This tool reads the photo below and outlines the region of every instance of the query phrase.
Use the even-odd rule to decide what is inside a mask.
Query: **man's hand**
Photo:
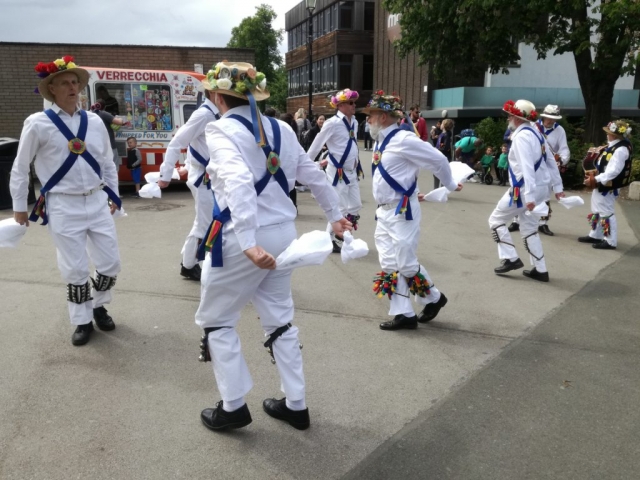
[[[556,200],[558,200],[562,198],[565,198],[566,196],[564,192],[560,192],[555,194]]]
[[[14,219],[18,224],[22,225],[29,226],[29,222],[28,218],[29,216],[27,212],[15,212],[14,210]]]
[[[319,162],[320,167],[322,168],[326,168],[327,164],[328,166],[328,161],[329,160],[325,159]]]
[[[526,207],[528,211],[532,211],[535,207],[537,205],[533,202],[530,202],[526,204]]]
[[[111,215],[113,215],[118,208],[117,205],[113,202],[112,202],[109,204],[110,210]]]
[[[262,247],[256,246],[248,249],[243,252],[258,268],[272,270],[276,268],[276,260],[274,256],[265,251]]]
[[[419,202],[423,202],[426,195],[427,194],[421,193],[420,192],[417,196]]]
[[[170,182],[161,180],[157,181],[158,185],[161,189],[166,187],[169,186]]]
[[[454,190],[457,191],[461,191],[463,189],[463,185],[462,183],[458,183],[458,187]]]
[[[331,224],[333,232],[337,235],[342,236],[345,230],[346,231],[351,231],[353,230],[353,226],[351,222],[350,222],[345,218],[343,218],[338,221]]]

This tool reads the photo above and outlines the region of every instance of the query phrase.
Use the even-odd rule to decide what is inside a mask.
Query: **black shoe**
[[[379,325],[380,329],[385,330],[413,329],[417,329],[417,318],[415,315],[411,317],[407,317],[404,315],[396,315],[393,320],[389,321],[383,322]]]
[[[446,296],[441,293],[440,299],[436,302],[427,304],[422,311],[419,316],[417,321],[420,323],[426,323],[434,319],[438,314],[441,308],[442,308],[447,304],[448,300]]]
[[[589,236],[583,236],[578,238],[578,242],[583,243],[597,244],[604,240],[594,238]]]
[[[504,274],[510,271],[522,268],[525,266],[519,258],[513,261],[506,259],[502,260],[501,266],[494,269],[495,274]]]
[[[542,233],[549,236],[554,236],[554,233],[549,229],[548,225],[544,224],[546,225],[540,225],[538,229],[540,233]]]
[[[606,240],[602,240],[602,241],[593,244],[592,247],[592,248],[599,249],[616,249],[616,246],[613,246],[609,244]]]
[[[93,317],[96,324],[99,329],[105,331],[110,331],[115,329],[116,327],[111,316],[107,312],[104,306],[93,309]]]
[[[512,222],[510,226],[508,227],[508,231],[510,232],[519,231],[519,223],[515,222]]]
[[[549,276],[548,272],[538,272],[535,267],[530,270],[524,270],[523,273],[524,276],[543,282],[549,282]]]
[[[343,242],[342,240],[336,239],[337,240],[332,240],[333,248],[333,253],[341,253],[341,250]]]
[[[180,275],[188,279],[197,281],[201,281],[201,268],[199,264],[197,264],[193,267],[189,269],[185,267],[181,263],[181,268]]]
[[[299,411],[290,410],[286,405],[286,398],[278,400],[274,398],[270,398],[263,401],[263,409],[268,415],[274,418],[286,421],[295,428],[299,430],[306,430],[310,425],[309,408]]]
[[[215,431],[219,431],[229,429],[236,429],[244,427],[250,424],[252,420],[247,404],[232,412],[227,412],[222,408],[223,404],[222,400],[217,403],[215,408],[210,408],[204,409],[201,413],[201,419],[203,424],[208,428]]]
[[[78,325],[72,336],[72,344],[75,346],[80,346],[86,344],[90,339],[91,333],[94,330],[92,321],[87,324],[83,325]]]

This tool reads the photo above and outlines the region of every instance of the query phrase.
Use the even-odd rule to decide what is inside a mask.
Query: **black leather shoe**
[[[263,401],[263,409],[271,417],[285,421],[298,430],[304,430],[310,427],[310,420],[308,408],[300,411],[296,411],[289,409],[286,405],[286,398],[278,400],[274,398],[270,398]]]
[[[191,280],[200,281],[201,277],[201,268],[199,264],[197,264],[193,267],[189,269],[185,267],[181,263],[181,270],[180,275],[186,278]]]
[[[535,267],[533,269],[529,270],[524,270],[523,273],[524,276],[531,278],[538,281],[545,282],[549,282],[549,276],[548,272],[538,272]]]
[[[609,249],[613,250],[617,248],[616,247],[609,244],[606,240],[602,240],[602,241],[593,244],[591,248],[600,249]]]
[[[586,243],[595,244],[600,243],[602,240],[590,237],[591,236],[583,236],[578,238],[578,242],[582,243]]]
[[[522,268],[525,266],[519,258],[514,261],[507,259],[502,260],[501,266],[494,269],[495,274],[504,274],[510,271]]]
[[[94,320],[98,328],[103,331],[108,331],[115,330],[116,326],[111,316],[107,312],[104,306],[93,309],[93,314]]]
[[[519,223],[515,222],[512,222],[508,228],[509,233],[510,232],[519,231]]]
[[[423,309],[419,316],[417,321],[420,323],[426,323],[434,319],[438,314],[441,308],[442,308],[447,304],[448,300],[446,296],[441,293],[440,299],[436,302],[427,304]]]
[[[222,400],[217,403],[215,408],[210,408],[204,409],[201,413],[201,419],[203,424],[208,428],[215,431],[220,431],[228,429],[236,429],[244,427],[253,422],[247,405],[245,404],[237,410],[230,412],[223,411],[223,402]]]
[[[86,344],[90,339],[91,333],[94,330],[92,321],[87,324],[83,325],[78,325],[72,336],[72,344],[75,346],[80,346]]]
[[[538,229],[540,233],[542,233],[549,236],[554,236],[554,233],[549,229],[548,225],[544,224],[546,225],[540,225]]]
[[[381,323],[379,327],[383,330],[417,329],[417,318],[415,315],[411,317],[407,317],[404,315],[396,315],[393,320],[384,322]]]

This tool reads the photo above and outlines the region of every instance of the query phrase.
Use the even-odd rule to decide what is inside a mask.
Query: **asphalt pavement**
[[[144,479],[267,478],[292,479],[373,478],[632,478],[623,476],[638,469],[637,413],[638,395],[638,330],[632,319],[637,307],[638,240],[628,222],[637,222],[638,205],[619,211],[620,245],[617,251],[595,252],[575,239],[587,232],[588,205],[567,210],[555,203],[551,226],[557,236],[542,238],[552,282],[537,283],[516,272],[500,278],[491,271],[499,262],[486,220],[505,187],[470,184],[443,204],[424,204],[419,257],[449,301],[436,320],[414,331],[382,332],[377,324],[387,318],[388,300],[374,298],[370,281],[379,268],[373,240],[375,206],[369,176],[360,183],[364,205],[358,236],[369,243],[370,255],[345,265],[333,254],[323,266],[300,269],[294,273],[292,286],[303,350],[312,427],[303,433],[265,415],[261,408],[262,398],[280,396],[278,374],[262,344],[265,340],[252,306],[245,308],[238,332],[256,386],[246,398],[254,420],[246,429],[216,435],[200,425],[199,412],[219,400],[210,365],[197,362],[200,332],[194,323],[200,285],[179,277],[180,249],[193,219],[193,201],[186,187],[174,186],[158,200],[123,198],[128,217],[116,220],[123,266],[109,311],[118,325],[114,332],[96,332],[86,347],[71,346],[64,287],[56,265],[55,250],[45,227],[32,224],[18,249],[0,249],[0,291],[2,295],[0,352],[0,479]],[[298,234],[326,227],[324,216],[308,192],[300,192]],[[419,182],[425,192],[433,182],[426,172]],[[361,152],[364,165],[370,161],[370,152]],[[518,238],[518,248],[526,262],[525,251]],[[0,220],[12,212],[0,211]]]

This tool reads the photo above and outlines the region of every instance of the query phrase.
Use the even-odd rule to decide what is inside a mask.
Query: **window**
[[[198,108],[197,105],[191,104],[184,104],[183,107],[183,113],[184,123],[186,123],[189,119],[195,110]]]
[[[336,57],[331,57],[329,60],[329,69],[328,90],[335,90],[336,88],[335,74],[334,59]]]
[[[324,18],[324,25],[323,34],[327,35],[326,34],[330,33],[331,29],[331,9],[329,8],[324,10],[323,14]]]
[[[117,114],[126,116],[132,126],[123,127],[123,130],[135,131],[152,130],[162,130],[169,131],[173,130],[172,107],[171,101],[172,97],[169,85],[151,84],[123,84],[99,83],[95,85],[96,97],[104,99],[107,105],[112,104],[111,111],[118,109]]]
[[[374,31],[375,7],[375,2],[366,2],[364,5],[364,31]]]
[[[351,88],[352,78],[351,72],[352,70],[352,55],[339,55],[339,78],[338,89]]]
[[[291,31],[288,32],[288,49],[289,51],[293,49],[293,32]]]
[[[319,34],[318,23],[318,15],[314,15],[312,20],[313,24],[313,37],[314,39],[318,38]]]
[[[339,29],[346,29],[348,30],[353,29],[353,1],[344,1],[339,3]]]
[[[373,67],[374,63],[373,59],[373,55],[363,55],[363,77],[362,82],[363,90],[373,90],[373,81],[374,71]]]

